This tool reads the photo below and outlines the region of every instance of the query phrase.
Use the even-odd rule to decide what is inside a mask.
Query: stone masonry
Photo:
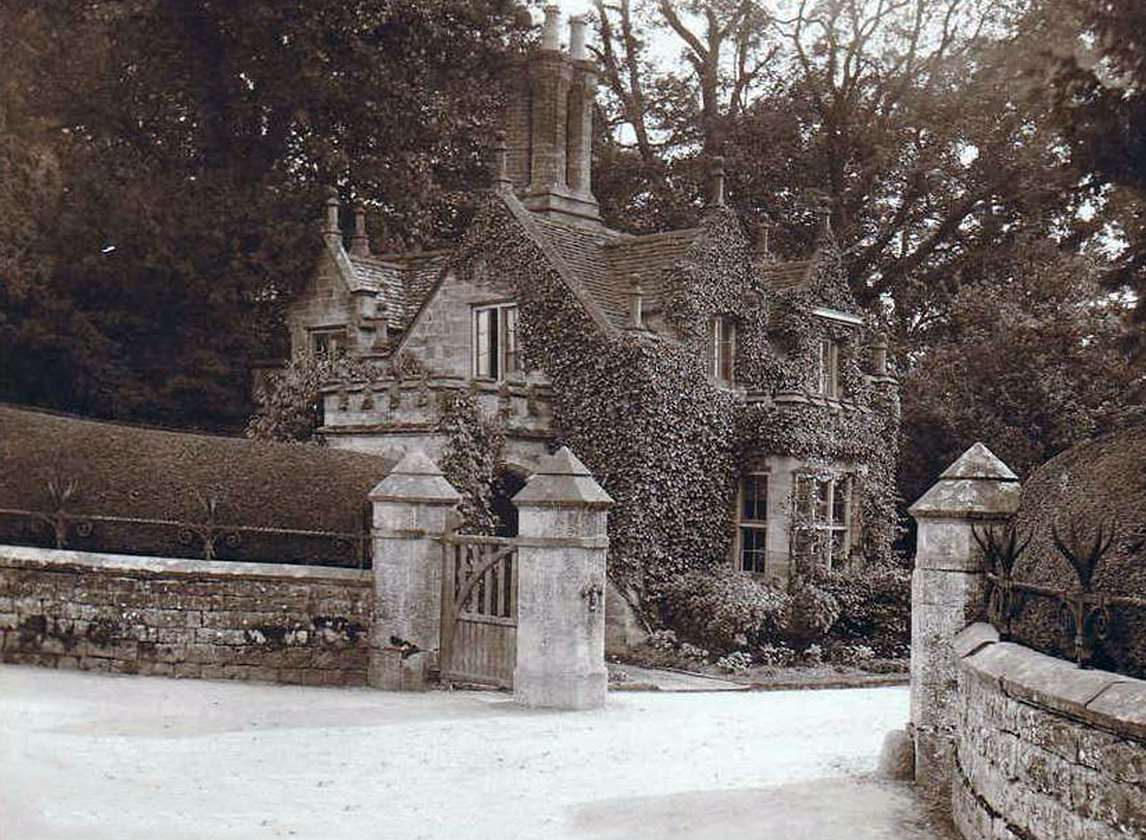
[[[1115,838],[1146,837],[1146,682],[1111,673],[1079,669],[1074,665],[1010,643],[999,643],[997,633],[988,625],[976,623],[953,640],[960,660],[958,670],[957,746],[952,793],[953,817],[966,840],[1111,840]]]
[[[6,546],[0,548],[0,662],[161,676],[259,680],[310,685],[361,685],[366,683],[372,604],[371,572],[318,567],[148,558]]]
[[[607,674],[605,663],[605,615],[607,535],[607,514],[613,502],[569,449],[564,447],[549,458],[513,500],[520,512],[517,649],[514,683],[515,700],[526,706],[573,709],[597,708],[606,704]]]
[[[941,475],[939,481],[908,510],[918,523],[917,550],[912,582],[911,718],[916,752],[915,775],[920,786],[940,804],[949,802],[949,786],[952,772],[957,721],[957,660],[952,640],[968,624],[980,620],[984,608],[985,578],[984,558],[974,538],[973,529],[996,527],[1010,520],[1018,506],[1020,485],[1015,474],[982,444],[977,442]]]

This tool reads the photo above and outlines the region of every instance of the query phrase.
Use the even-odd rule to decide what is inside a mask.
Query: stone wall
[[[368,571],[290,565],[219,562],[97,554],[8,546],[0,547],[0,662],[100,671],[220,679],[247,679],[311,685],[365,685],[373,604],[372,573]]]
[[[968,840],[1098,840],[1109,838],[1146,837],[1146,682],[1106,672],[1079,669],[1072,663],[1055,659],[1015,644],[998,642],[998,635],[986,624],[968,626],[953,642],[960,656],[958,671],[958,717],[952,788],[952,809],[957,826]]]

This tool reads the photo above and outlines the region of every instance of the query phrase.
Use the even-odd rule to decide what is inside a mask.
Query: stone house
[[[602,221],[592,189],[591,148],[596,72],[585,46],[586,23],[573,19],[568,51],[560,47],[557,10],[549,8],[540,48],[524,60],[496,154],[493,189],[466,236],[450,250],[372,253],[360,204],[348,248],[344,243],[337,198],[328,199],[323,250],[311,284],[288,315],[293,353],[337,351],[378,364],[378,377],[372,382],[333,383],[324,390],[322,433],[329,445],[397,456],[416,447],[439,459],[446,439],[439,417],[442,395],[468,390],[504,429],[508,493],[515,492],[555,441],[570,443],[618,503],[609,523],[614,551],[643,554],[643,564],[658,562],[648,542],[690,543],[681,552],[722,554],[738,571],[787,579],[797,552],[830,567],[867,553],[892,526],[891,479],[898,420],[898,396],[885,351],[847,288],[829,230],[808,260],[783,263],[752,249],[734,214],[724,206],[722,167],[715,163],[705,215],[697,227],[638,236],[613,230]],[[652,493],[675,470],[682,470],[672,492]],[[713,533],[708,543],[694,541],[695,532]]]

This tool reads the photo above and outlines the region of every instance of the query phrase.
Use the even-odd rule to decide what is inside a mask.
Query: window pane
[[[504,363],[503,368],[506,375],[519,372],[521,368],[518,351],[517,334],[517,307],[507,307],[501,310],[502,316],[502,345],[504,349]]]
[[[708,342],[709,360],[709,372],[715,377],[719,377],[720,371],[719,361],[720,325],[719,319],[715,318],[709,322],[709,337]]]
[[[829,504],[831,492],[831,480],[817,480],[815,484],[815,496],[814,519],[817,523],[824,523],[828,522],[829,510]]]
[[[766,530],[762,528],[741,527],[740,532],[740,567],[742,571],[758,573],[764,573],[766,565]]]
[[[475,311],[475,372],[477,376],[494,378],[497,374],[496,353],[497,342],[496,338],[497,322],[495,309],[480,309]]]
[[[844,477],[836,481],[833,498],[832,513],[832,524],[836,525],[847,526],[848,522],[849,499],[850,493],[850,481]]]
[[[767,517],[768,491],[766,476],[753,476],[743,479],[741,493],[742,497],[741,514],[742,521],[766,521]]]
[[[734,325],[730,320],[721,318],[717,321],[720,326],[720,339],[718,348],[719,354],[719,368],[718,375],[721,380],[727,382],[732,382],[734,378],[734,353],[735,329]]]

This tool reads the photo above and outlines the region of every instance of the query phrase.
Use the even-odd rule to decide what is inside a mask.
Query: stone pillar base
[[[578,710],[601,708],[606,704],[608,678],[606,669],[587,673],[556,673],[544,671],[532,671],[516,668],[514,674],[514,696],[516,701],[526,706],[536,708],[556,708]]]
[[[370,686],[381,690],[398,691],[423,691],[428,689],[428,669],[430,658],[427,652],[417,652],[403,659],[400,648],[371,649],[368,666],[368,682]]]
[[[915,732],[915,780],[928,802],[943,811],[949,810],[952,775],[955,765],[954,757],[955,745],[953,736],[922,731],[916,727]]]

